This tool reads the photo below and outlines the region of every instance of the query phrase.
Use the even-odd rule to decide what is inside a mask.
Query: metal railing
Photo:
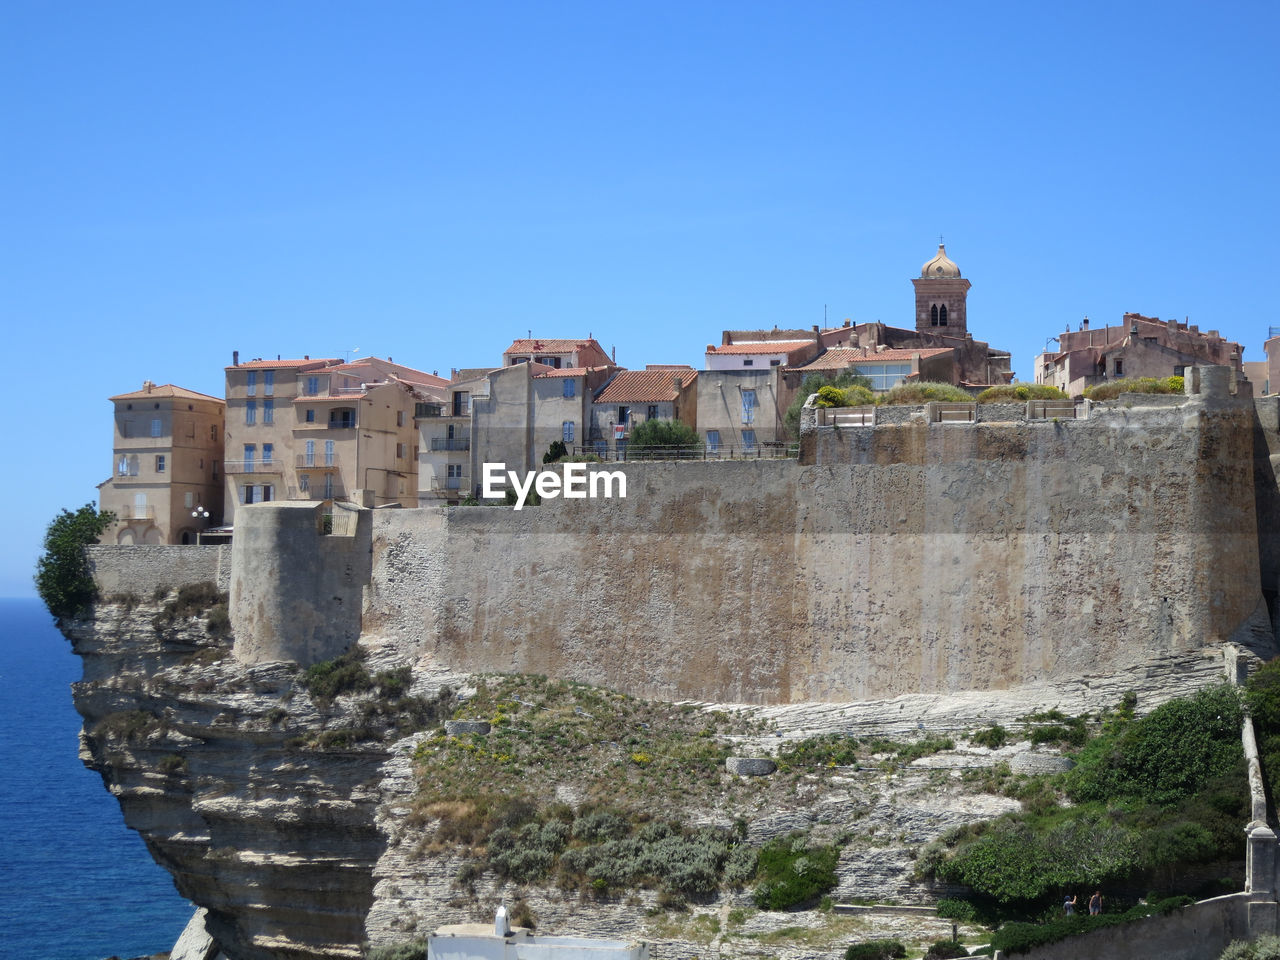
[[[798,457],[799,443],[768,440],[748,446],[730,444],[687,446],[648,447],[641,449],[632,449],[629,445],[611,446],[604,442],[572,447],[573,456],[594,455],[607,462],[665,460],[792,459]]]
[[[224,460],[223,471],[228,474],[271,473],[280,473],[283,469],[284,461],[275,457],[268,459],[238,460]]]
[[[327,424],[327,429],[355,429],[358,425],[354,419],[341,419],[339,420],[330,420]]]
[[[431,438],[431,449],[433,452],[444,451],[468,451],[470,448],[470,437],[465,438]]]
[[[457,496],[461,491],[470,490],[469,478],[463,477],[451,477],[439,478],[432,478],[431,491],[436,494],[444,496]]]
[[[118,509],[118,517],[121,521],[140,520],[150,520],[155,518],[155,508],[151,505],[128,505]]]
[[[296,455],[296,468],[301,469],[335,469],[339,465],[335,454],[327,454],[323,453],[309,454],[304,453]]]
[[[1076,419],[1078,415],[1076,402],[1070,399],[1064,400],[1033,400],[1028,401],[1027,419]]]
[[[926,405],[926,409],[932,411],[932,417],[931,422],[940,423],[976,423],[976,416],[977,404],[962,402],[931,402]]]

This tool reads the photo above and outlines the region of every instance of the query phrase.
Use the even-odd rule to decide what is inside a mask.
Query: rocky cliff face
[[[398,678],[325,698],[307,691],[306,676],[290,663],[242,665],[231,657],[230,639],[209,633],[209,610],[166,614],[164,601],[101,603],[90,617],[61,624],[86,670],[73,695],[84,722],[81,756],[119,800],[128,825],[139,831],[184,896],[208,910],[208,929],[231,960],[359,957],[369,944],[389,945],[424,936],[442,923],[489,919],[498,901],[523,902],[544,932],[648,939],[656,957],[681,955],[837,957],[852,937],[888,933],[935,940],[950,927],[916,920],[756,910],[748,892],[728,891],[693,902],[686,910],[664,910],[656,890],[594,891],[543,881],[519,883],[483,867],[490,852],[443,838],[442,781],[465,768],[480,776],[478,795],[518,787],[543,801],[574,806],[610,799],[694,826],[736,827],[754,844],[802,828],[818,843],[844,837],[833,898],[929,902],[941,892],[910,878],[917,850],[951,826],[993,816],[1017,805],[999,794],[991,768],[1034,756],[1025,742],[994,751],[966,743],[968,732],[1053,706],[1073,714],[1101,711],[1135,689],[1143,709],[1220,678],[1224,667],[1220,647],[1165,660],[1138,677],[1084,677],[1058,684],[953,696],[911,696],[870,703],[745,707],[707,704],[675,706],[598,693],[630,727],[618,733],[597,707],[553,706],[528,694],[501,700],[504,742],[539,748],[504,760],[497,745],[437,733],[441,688],[461,688],[460,716],[496,693],[481,680],[447,674],[428,659],[408,664],[391,641],[362,637],[364,676]],[[891,751],[866,754],[861,763],[784,772],[752,782],[725,772],[723,755],[766,755],[806,737],[833,731],[906,740],[950,736],[956,748],[899,763]],[[485,751],[504,773],[491,776],[482,766],[439,763],[446,749]],[[689,765],[664,767],[660,753],[713,760],[686,775]]]

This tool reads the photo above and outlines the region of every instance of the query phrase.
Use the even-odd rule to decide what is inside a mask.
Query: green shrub
[[[1081,914],[1061,917],[1045,924],[1014,922],[1004,924],[993,934],[991,946],[1008,954],[1025,953],[1037,947],[1048,945],[1095,929],[1124,924],[1153,915],[1166,915],[1195,901],[1188,897],[1175,897],[1147,905],[1139,905],[1123,913],[1092,916]]]
[[[1012,383],[990,387],[978,394],[975,400],[979,403],[1015,403],[1030,400],[1046,400],[1069,399],[1068,395],[1059,388],[1046,384],[1024,383]]]
[[[551,443],[547,452],[543,455],[542,462],[548,464],[559,462],[567,456],[569,452],[567,447],[563,440],[556,440]]]
[[[858,740],[841,734],[829,734],[808,738],[793,743],[780,750],[778,758],[783,765],[813,767],[834,765],[839,766],[849,766],[858,764]]]
[[[801,411],[810,396],[819,392],[823,386],[830,386],[842,391],[856,387],[862,388],[858,392],[845,394],[846,402],[838,405],[857,405],[875,402],[875,395],[871,391],[871,382],[868,378],[845,372],[836,375],[813,373],[804,377],[784,416],[784,424],[792,439],[798,438]]]
[[[1243,779],[1243,761],[1240,740],[1241,712],[1239,697],[1233,689],[1224,684],[1198,692],[1194,697],[1171,700],[1142,719],[1115,722],[1081,750],[1075,768],[1063,777],[1067,793],[1077,803],[1129,799],[1165,806],[1176,804],[1196,793],[1207,781],[1236,772]]]
[[[952,750],[955,746],[954,741],[948,737],[941,737],[932,734],[902,746],[896,751],[895,760],[903,764],[908,764],[918,759],[946,750]]]
[[[969,956],[968,950],[959,941],[953,940],[935,941],[929,948],[925,955],[924,960],[955,960],[955,958],[965,958]]]
[[[917,405],[932,401],[951,402],[973,402],[973,395],[959,387],[946,383],[926,381],[904,383],[892,388],[879,398],[879,403],[886,405]]]
[[[1008,741],[1008,732],[1004,727],[997,723],[972,735],[970,739],[973,744],[986,747],[994,750],[1003,747]]]
[[[977,919],[978,911],[974,904],[966,900],[954,898],[945,898],[939,900],[937,904],[937,914],[940,918],[953,920],[959,923],[972,923]]]
[[[174,598],[168,601],[153,619],[153,627],[159,631],[172,626],[179,621],[208,614],[214,623],[206,622],[206,630],[212,635],[224,635],[216,632],[224,628],[227,633],[230,628],[227,594],[219,591],[214,583],[206,581],[182,586]],[[220,605],[222,609],[220,613],[215,613]]]
[[[99,511],[89,502],[74,512],[64,509],[48,525],[43,543],[43,554],[38,558],[35,579],[37,591],[49,612],[56,618],[75,616],[85,611],[97,598],[97,588],[89,569],[84,547],[97,543],[101,535],[116,520],[115,515],[108,511]]]
[[[1084,396],[1095,401],[1102,401],[1114,399],[1123,393],[1162,394],[1182,394],[1185,390],[1184,378],[1175,376],[1164,378],[1154,378],[1148,377],[1123,379],[1095,385],[1084,390]]]
[[[845,960],[896,960],[906,957],[906,950],[903,944],[899,941],[887,939],[879,939],[851,945],[846,949]]]
[[[304,687],[318,704],[326,704],[341,694],[369,690],[373,685],[373,680],[362,662],[362,654],[358,647],[334,659],[314,664],[305,671],[302,681]]]
[[[206,630],[211,636],[224,637],[230,634],[231,628],[228,604],[221,601],[210,608],[206,621]]]
[[[187,760],[178,754],[168,754],[161,758],[157,765],[157,767],[161,773],[168,775],[186,772],[187,766]]]
[[[1268,934],[1263,934],[1253,941],[1246,941],[1238,940],[1232,941],[1220,956],[1218,960],[1280,960],[1280,937]]]
[[[628,456],[634,453],[647,452],[660,453],[666,451],[691,451],[701,449],[702,442],[696,430],[682,421],[665,419],[649,419],[635,426],[630,432],[627,445]]]
[[[839,857],[840,845],[808,847],[804,834],[795,834],[768,842],[759,851],[757,870],[761,881],[754,894],[755,903],[760,909],[783,910],[816,900],[836,887],[838,880],[835,870]]]

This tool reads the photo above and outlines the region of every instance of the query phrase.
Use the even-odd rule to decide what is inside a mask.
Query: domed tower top
[[[936,256],[922,266],[921,278],[943,278],[952,279],[961,277],[961,273],[957,265],[947,257],[944,245],[940,242]]]

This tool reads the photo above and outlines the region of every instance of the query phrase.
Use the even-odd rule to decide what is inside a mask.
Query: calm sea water
[[[81,721],[72,704],[69,685],[81,676],[80,663],[38,600],[0,599],[0,957],[28,960],[100,960],[113,954],[128,958],[170,949],[189,919],[194,907],[178,895],[167,872],[154,863],[139,836],[126,828],[116,800],[106,791],[99,776],[79,762],[77,736]]]

